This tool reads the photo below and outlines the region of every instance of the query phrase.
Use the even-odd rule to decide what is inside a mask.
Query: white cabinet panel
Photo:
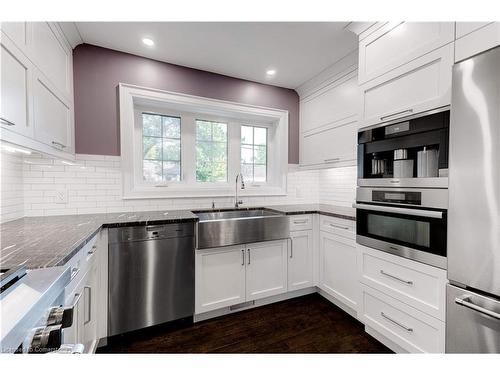
[[[320,283],[319,287],[324,291],[342,302],[352,309],[357,310],[357,302],[360,286],[357,276],[357,254],[354,240],[348,239],[321,231],[320,234],[320,270],[319,274],[320,278]]]
[[[365,325],[375,330],[409,352],[414,353],[444,353],[445,345],[445,323],[429,316],[417,310],[374,289],[364,286],[362,292],[362,318]]]
[[[301,155],[300,165],[305,166],[324,165],[330,167],[334,167],[351,166],[356,164],[357,138],[356,140],[358,126],[357,119],[350,118],[344,123],[334,127],[301,135],[301,143],[300,147]]]
[[[34,82],[34,111],[34,122],[35,138],[39,141],[57,149],[67,152],[71,152],[73,148],[73,137],[71,112],[67,104],[60,100],[46,81],[41,76],[37,76]]]
[[[197,251],[196,256],[195,276],[196,288],[196,296],[195,311],[197,314],[220,308],[229,306],[240,303],[245,302],[245,248],[241,246],[232,246],[218,249]]]
[[[21,50],[25,51],[28,40],[28,22],[2,22],[0,28]]]
[[[88,277],[83,290],[83,337],[82,342],[85,347],[85,352],[90,353],[94,352],[97,344],[98,306],[98,297],[99,281],[98,266],[96,260],[93,260],[88,275]],[[95,258],[95,255],[91,256]]]
[[[346,75],[315,93],[300,101],[300,128],[301,132],[305,132],[322,127],[335,124],[347,118],[357,114],[359,98],[359,90],[357,82],[357,70],[351,70],[346,73]]]
[[[0,57],[1,65],[1,76],[0,80],[1,92],[1,111],[0,118],[1,126],[16,133],[31,137],[33,134],[33,129],[30,122],[30,91],[31,77],[29,67],[29,61],[10,41],[3,37],[1,45],[1,53]]]
[[[72,88],[71,81],[72,70],[71,58],[72,60],[71,51],[61,42],[61,36],[56,33],[54,25],[52,27],[46,22],[35,22],[31,24],[32,30],[32,43],[31,48],[35,63],[38,67],[61,92],[68,97],[70,97]]]
[[[276,295],[287,291],[287,240],[265,242],[252,244],[247,246],[246,294],[246,299],[249,301]]]
[[[288,291],[291,291],[313,286],[313,230],[305,230],[301,231],[290,232],[291,243],[289,248],[288,269]]]
[[[455,62],[457,62],[465,59],[482,52],[500,45],[500,22],[492,22],[481,28],[455,41]]]
[[[78,283],[74,288],[74,289],[65,294],[65,306],[69,307],[73,306],[73,321],[71,326],[63,329],[63,333],[62,342],[65,344],[84,344],[85,316],[84,289],[88,276],[88,271],[79,279]],[[89,348],[85,348],[86,351]]]
[[[364,83],[379,76],[388,72],[393,69],[405,64],[454,40],[454,23],[450,22],[389,22],[360,42],[359,47],[359,83]]]
[[[363,119],[360,123],[361,127],[395,119],[451,104],[451,84],[453,57],[453,42],[445,46],[375,79],[362,86],[363,108],[362,106]]]
[[[447,282],[446,275],[446,271],[441,269],[382,252],[373,249],[358,245],[359,252],[360,274],[360,281],[389,295],[430,315],[443,321],[445,320],[445,287]]]
[[[491,23],[492,22],[456,22],[456,39],[458,39]]]

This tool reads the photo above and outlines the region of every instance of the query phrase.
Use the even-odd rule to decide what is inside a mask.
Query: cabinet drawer
[[[359,262],[361,271],[361,282],[392,296],[393,297],[440,320],[445,321],[445,301],[446,271],[427,265],[358,245],[361,249]]]
[[[362,292],[363,315],[362,317],[365,324],[378,332],[409,352],[414,353],[444,353],[445,331],[445,323],[429,316],[405,304],[371,288],[364,286]]]
[[[355,221],[338,218],[324,215],[320,215],[320,230],[335,234],[349,239],[355,240],[355,229],[356,223]]]
[[[369,82],[362,86],[362,116],[361,127],[390,121],[410,115],[449,105],[451,101],[451,86],[453,55],[454,50],[452,42],[445,46],[394,70]]]
[[[312,215],[308,214],[310,215],[296,215],[290,216],[290,231],[294,231],[307,230],[312,229]]]
[[[389,22],[360,42],[359,49],[359,83],[361,84],[388,72],[393,69],[405,64],[454,40],[454,23],[450,22]]]
[[[80,281],[96,260],[96,252],[95,254],[96,246],[95,248],[98,235],[96,235],[86,243],[83,248],[79,250],[77,254],[76,254],[67,262],[66,266],[70,268],[72,272],[71,279],[70,283],[65,288],[66,293],[71,292]]]

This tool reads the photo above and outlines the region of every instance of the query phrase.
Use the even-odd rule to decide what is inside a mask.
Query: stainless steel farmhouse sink
[[[194,213],[199,217],[199,221],[197,225],[197,248],[200,249],[241,244],[271,240],[284,239],[289,237],[289,221],[287,216],[271,210],[263,209],[237,209],[235,210],[213,211],[195,211]]]

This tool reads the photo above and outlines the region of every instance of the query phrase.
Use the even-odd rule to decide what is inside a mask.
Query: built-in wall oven
[[[356,202],[354,206],[357,210],[356,235],[357,243],[370,247],[444,269],[447,267],[446,249],[447,243],[447,224],[448,190],[442,189],[398,188],[358,187]]]

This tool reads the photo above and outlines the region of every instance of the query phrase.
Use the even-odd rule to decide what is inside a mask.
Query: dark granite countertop
[[[6,269],[21,265],[30,269],[65,265],[64,264],[79,250],[103,227],[113,227],[137,225],[162,224],[185,222],[196,222],[199,218],[189,210],[173,210],[171,211],[154,211],[127,213],[72,215],[40,217],[28,217],[1,224],[0,237],[0,269]],[[265,207],[287,215],[318,213],[351,220],[355,220],[355,209],[352,208],[321,204],[296,204],[292,205],[275,205]]]

